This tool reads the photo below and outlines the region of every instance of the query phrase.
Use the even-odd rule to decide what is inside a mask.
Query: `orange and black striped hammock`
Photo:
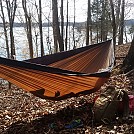
[[[111,70],[113,66],[114,60],[114,51],[113,47],[112,42],[110,39],[109,41],[87,46],[80,48],[68,51],[57,53],[54,54],[28,60],[22,61],[13,60],[0,57],[0,78],[7,80],[21,88],[32,93],[36,96],[47,99],[58,100],[74,96],[77,96],[81,94],[86,94],[94,92],[100,88],[104,83],[109,78]]]

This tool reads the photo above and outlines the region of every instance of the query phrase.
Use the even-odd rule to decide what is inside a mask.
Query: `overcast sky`
[[[88,0],[76,0],[76,20],[79,21],[86,21],[87,8],[87,4]],[[134,19],[134,0],[125,0],[126,2],[127,8],[126,6],[125,15],[125,19]],[[69,0],[69,4],[71,5],[70,8],[72,11],[71,10],[72,17],[73,15],[73,0]]]
[[[87,6],[88,0],[75,0],[76,2],[76,20],[77,22],[81,22],[86,21],[87,10]],[[125,0],[127,6],[126,11],[125,19],[134,19],[134,0]],[[73,14],[74,16],[73,12],[73,8],[74,0],[69,0],[69,11],[70,11],[69,13],[72,17],[72,21],[73,19]],[[66,9],[66,3],[64,3],[65,7],[64,9]],[[64,0],[65,2],[67,1],[65,0]]]
[[[86,21],[87,9],[87,1],[89,0],[75,0],[76,2],[76,22],[81,22]],[[52,0],[42,0],[42,6],[43,10],[42,8],[43,15],[42,13],[43,21],[43,22],[47,21],[48,16],[51,18],[49,18],[51,21],[52,14],[49,14],[50,10],[51,12],[50,6],[51,8],[51,4],[50,4]],[[126,3],[128,3],[128,1],[129,1],[129,4],[127,4],[127,5],[125,19],[134,19],[134,0],[128,0],[126,0]],[[74,12],[73,9],[74,5],[72,4],[74,4],[74,0],[68,0],[69,2],[69,14],[70,18],[69,18],[70,20],[68,21],[73,21]],[[20,1],[22,0],[18,0],[19,5],[17,9],[16,15],[18,16],[15,19],[15,21],[18,21],[19,15],[19,11],[22,14],[23,11],[21,7],[22,7],[21,2],[19,2]],[[33,4],[34,6],[35,1],[33,0],[27,0],[27,2],[30,1],[32,3],[34,3],[29,6],[29,10],[32,12],[33,12],[35,18],[36,18],[38,17],[34,14],[36,14],[36,9],[35,11]],[[66,14],[66,0],[64,0],[64,14]],[[39,1],[37,0],[37,5]],[[59,2],[61,1],[59,0],[58,0]],[[67,17],[65,16],[64,16],[65,18]]]

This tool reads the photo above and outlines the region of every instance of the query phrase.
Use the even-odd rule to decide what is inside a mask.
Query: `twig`
[[[128,76],[130,74],[134,72],[134,69],[131,70],[124,75]]]

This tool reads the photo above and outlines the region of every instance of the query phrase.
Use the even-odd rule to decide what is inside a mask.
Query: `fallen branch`
[[[134,73],[134,69],[131,70],[125,74],[127,76],[132,73]]]

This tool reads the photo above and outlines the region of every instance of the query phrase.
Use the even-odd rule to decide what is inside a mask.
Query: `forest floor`
[[[0,134],[92,134],[90,133],[99,134],[134,134],[134,118],[133,111],[130,115],[131,118],[128,118],[124,120],[119,120],[118,118],[109,124],[102,124],[104,123],[96,124],[92,117],[92,110],[93,102],[94,98],[100,94],[104,89],[110,85],[114,85],[117,88],[126,90],[130,94],[134,94],[134,72],[129,73],[129,75],[119,74],[119,65],[122,64],[122,57],[125,57],[129,49],[130,44],[121,45],[116,47],[117,65],[114,67],[113,72],[109,80],[102,86],[100,90],[94,93],[89,95],[85,95],[75,98],[76,97],[69,98],[65,100],[59,101],[54,101],[46,100],[38,98],[27,92],[13,85],[9,91],[7,84],[8,85],[6,81],[2,80],[0,82]]]

